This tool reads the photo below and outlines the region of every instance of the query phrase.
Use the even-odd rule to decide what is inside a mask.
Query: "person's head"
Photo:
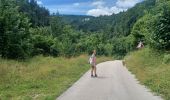
[[[93,54],[96,54],[96,50],[93,50]]]

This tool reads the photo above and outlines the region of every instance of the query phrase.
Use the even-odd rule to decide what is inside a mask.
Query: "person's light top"
[[[95,63],[96,63],[96,59],[95,54],[92,54],[92,62]]]

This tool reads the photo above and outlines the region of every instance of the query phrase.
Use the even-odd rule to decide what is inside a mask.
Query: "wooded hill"
[[[120,57],[125,55],[130,51],[135,50],[138,41],[143,41],[147,45],[159,50],[169,50],[170,46],[170,27],[170,13],[169,0],[160,1],[156,0],[146,0],[125,12],[123,12],[109,16],[92,17],[90,16],[66,16],[55,14],[50,15],[48,9],[41,7],[37,4],[35,0],[0,0],[0,56],[3,58],[21,59],[25,59],[39,54],[55,56],[73,56],[78,55],[82,53],[90,53],[93,49],[97,49],[99,55],[116,56]]]

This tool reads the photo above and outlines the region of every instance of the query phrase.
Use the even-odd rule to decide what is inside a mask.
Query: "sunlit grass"
[[[0,99],[5,100],[10,100],[8,99],[17,100],[30,100],[34,99],[39,100],[53,100],[69,87],[78,79],[90,68],[88,63],[88,56],[84,55],[81,55],[81,56],[73,58],[56,57],[58,58],[48,57],[38,56],[23,62],[16,61],[12,60],[8,60],[0,59]],[[107,60],[111,60],[111,58],[107,57],[98,57],[98,62],[107,61]]]
[[[157,94],[159,94],[166,100],[170,100],[170,63],[164,63],[163,61],[165,53],[161,52],[157,52],[148,48],[145,48],[145,49],[134,52],[129,55],[125,58],[126,62],[127,65],[130,71],[132,71],[132,73],[134,73],[141,83],[145,85],[149,88],[154,92]]]

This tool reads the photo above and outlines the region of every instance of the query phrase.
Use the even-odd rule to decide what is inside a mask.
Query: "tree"
[[[34,27],[49,26],[50,14],[48,10],[44,7],[38,5],[36,0],[16,0],[17,2],[18,7],[19,5],[19,11],[26,14],[28,18],[29,18],[31,23],[32,23],[31,26]]]
[[[56,37],[60,36],[63,32],[63,29],[64,25],[60,16],[59,18],[57,15],[52,15],[54,16],[51,16],[50,20],[50,24],[53,36]]]
[[[151,42],[151,35],[153,32],[153,28],[154,30],[153,25],[154,27],[155,16],[151,15],[153,14],[146,13],[145,16],[144,16],[135,23],[132,29],[131,35],[132,34],[134,38],[134,41],[133,41],[136,46],[140,40],[141,41],[145,42],[145,44],[150,44]]]
[[[153,45],[158,49],[162,49],[166,50],[170,49],[170,6],[169,8],[170,2],[165,3],[167,4],[163,3],[162,8],[162,12],[160,16],[158,16],[155,26],[155,30],[153,34],[152,33]]]
[[[18,6],[16,6],[16,2],[13,0],[0,0],[0,54],[2,57],[9,58],[24,58],[29,56],[31,52],[30,36],[29,32],[29,28],[30,24],[28,18],[24,15],[18,11]]]

